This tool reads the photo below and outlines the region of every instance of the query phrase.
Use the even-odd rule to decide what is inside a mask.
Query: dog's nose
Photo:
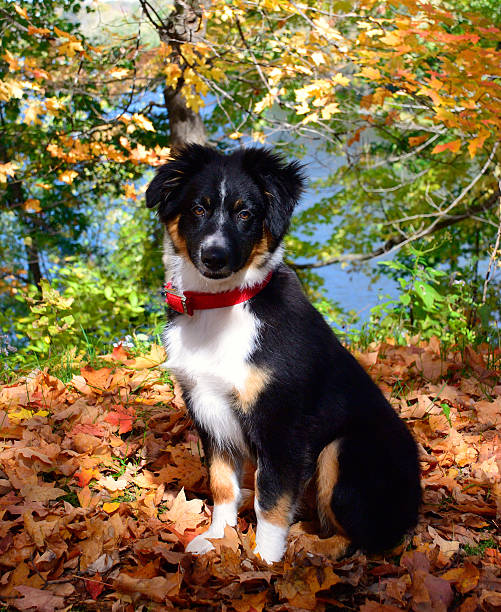
[[[204,265],[208,268],[213,271],[217,271],[222,269],[228,262],[228,252],[223,248],[219,246],[212,246],[203,248],[201,255],[201,259]]]

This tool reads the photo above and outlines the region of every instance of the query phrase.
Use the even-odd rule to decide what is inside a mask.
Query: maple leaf
[[[166,358],[166,355],[164,347],[156,344],[152,344],[151,348],[149,353],[145,355],[141,355],[137,357],[132,361],[128,363],[129,366],[138,369],[145,369],[155,367],[165,362]]]
[[[141,128],[146,131],[150,131],[155,132],[155,129],[153,125],[150,120],[147,119],[144,115],[136,113],[135,112],[132,116],[132,121],[133,121]]]
[[[115,410],[108,412],[104,420],[114,426],[118,426],[118,431],[119,435],[130,432],[136,419],[136,416],[134,408],[125,406],[118,404],[112,405]]]
[[[432,153],[440,153],[446,150],[450,150],[453,153],[458,153],[460,149],[461,145],[461,140],[460,139],[452,141],[440,145],[436,145],[432,151]]]
[[[65,171],[58,176],[59,180],[67,184],[72,184],[74,180],[78,175],[79,174],[75,171],[71,170],[67,170]]]
[[[93,478],[98,479],[100,476],[100,471],[96,468],[91,468],[87,469],[83,468],[76,473],[75,473],[74,477],[77,483],[81,487],[86,487]]]
[[[175,528],[179,533],[183,534],[186,529],[194,529],[207,519],[202,513],[203,507],[203,502],[198,499],[187,501],[185,495],[184,488],[182,488],[173,503],[171,508],[164,514],[165,518],[173,523]]]
[[[7,177],[14,177],[15,173],[19,166],[19,164],[12,162],[8,162],[6,163],[0,164],[0,182],[5,183],[7,182]]]

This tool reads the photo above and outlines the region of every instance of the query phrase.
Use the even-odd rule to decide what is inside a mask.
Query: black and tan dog
[[[225,525],[235,525],[240,497],[240,478],[244,459],[249,458],[257,464],[255,509],[257,517],[256,550],[267,563],[280,560],[285,550],[287,534],[305,485],[317,474],[318,510],[323,525],[340,527],[355,545],[371,552],[395,546],[406,530],[416,523],[421,494],[417,450],[410,433],[365,371],[339,342],[321,316],[307,300],[294,273],[282,263],[282,241],[305,180],[298,162],[287,163],[280,157],[263,148],[251,148],[224,155],[208,147],[189,144],[160,169],[147,190],[147,206],[158,207],[158,214],[167,229],[166,249],[173,283],[167,298],[174,310],[164,335],[169,367],[182,387],[184,399],[199,432],[209,464],[214,507],[211,527],[188,544],[187,551],[201,554],[213,548],[209,538],[222,538]]]

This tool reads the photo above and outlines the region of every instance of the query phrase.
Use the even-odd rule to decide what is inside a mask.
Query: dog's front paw
[[[186,546],[185,551],[197,555],[202,555],[210,551],[215,549],[214,545],[210,541],[204,537],[205,533],[197,536]]]
[[[284,552],[283,549],[278,550],[276,549],[271,549],[266,546],[262,547],[256,546],[253,553],[260,556],[260,558],[268,564],[272,564],[281,561]]]

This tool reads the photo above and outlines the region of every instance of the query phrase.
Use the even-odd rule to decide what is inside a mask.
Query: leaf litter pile
[[[499,521],[501,513],[501,412],[500,353],[485,346],[441,355],[439,343],[434,340],[405,347],[378,344],[358,356],[412,430],[420,447],[424,500],[419,526],[396,548],[383,555],[369,557],[356,550],[338,559],[335,538],[321,539],[315,534],[315,522],[304,503],[304,516],[292,528],[284,561],[269,567],[253,554],[255,528],[251,468],[244,482],[244,500],[236,530],[227,526],[224,539],[215,541],[216,550],[197,558],[183,552],[186,544],[209,525],[211,501],[201,447],[177,389],[159,366],[166,356],[155,344],[148,355],[132,357],[120,345],[98,369],[82,365],[65,384],[45,369],[0,387],[0,601],[6,610],[193,610],[224,610],[244,612],[267,610],[435,610],[499,610],[501,606],[501,562]]]

